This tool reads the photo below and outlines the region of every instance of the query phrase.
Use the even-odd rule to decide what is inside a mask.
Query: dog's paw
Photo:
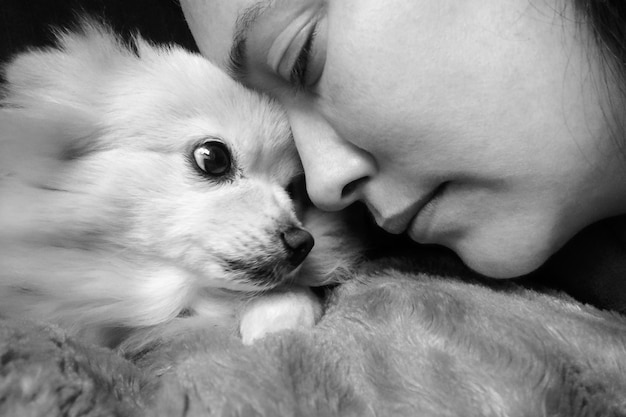
[[[267,294],[250,301],[241,315],[240,332],[243,344],[249,345],[269,334],[283,330],[313,327],[320,317],[323,310],[318,299],[309,289],[299,288],[287,291]]]

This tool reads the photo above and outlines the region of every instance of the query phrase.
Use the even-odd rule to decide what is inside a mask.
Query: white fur
[[[135,42],[136,53],[123,44],[107,29],[86,21],[81,32],[60,34],[58,49],[35,50],[20,55],[4,69],[8,81],[0,112],[0,314],[4,316],[27,316],[55,321],[101,343],[111,344],[107,331],[120,328],[133,330],[137,347],[160,335],[173,333],[190,326],[234,326],[242,305],[248,305],[253,294],[273,288],[294,279],[296,273],[286,260],[279,233],[287,228],[301,226],[284,187],[302,171],[283,112],[270,100],[241,87],[204,58],[175,47],[154,47],[138,37]],[[197,142],[209,137],[220,138],[233,152],[234,175],[226,182],[204,177],[193,168],[191,154]],[[252,340],[264,332],[264,320],[248,321]],[[305,295],[294,311],[316,310],[314,298]],[[248,310],[256,314],[287,293],[281,293]],[[267,264],[272,277],[260,277],[249,267]],[[314,321],[310,315],[304,321],[311,326]]]
[[[240,327],[243,344],[251,344],[255,341],[262,338],[268,334],[287,329],[308,328],[312,327],[321,317],[322,309],[314,294],[304,288],[294,288],[287,292],[280,292],[253,299],[244,310],[241,320]]]

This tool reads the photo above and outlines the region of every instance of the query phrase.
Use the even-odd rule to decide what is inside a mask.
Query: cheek
[[[503,19],[487,19],[478,12],[488,12],[494,4],[478,7],[472,1],[466,6],[449,6],[462,9],[458,19],[443,6],[419,2],[408,12],[400,1],[389,9],[403,11],[397,15],[378,10],[374,2],[365,1],[354,7],[357,11],[350,13],[347,7],[331,5],[329,27],[326,67],[319,86],[320,106],[339,134],[358,145],[366,138],[396,137],[410,135],[434,138],[457,137],[461,140],[482,140],[477,148],[494,147],[494,152],[503,153],[502,148],[524,151],[526,147],[521,139],[561,135],[571,127],[563,124],[590,124],[578,105],[589,97],[581,97],[581,81],[587,62],[583,48],[577,42],[571,28],[563,28],[544,16],[529,16],[525,9],[521,15],[510,11]],[[516,139],[501,147],[503,137]],[[467,155],[472,149],[459,151]]]
[[[262,255],[273,256],[275,252],[281,250],[279,237],[281,231],[293,225],[299,225],[291,202],[278,187],[266,185],[260,182],[223,184],[217,186],[205,184],[198,180],[189,181],[171,185],[147,196],[144,203],[136,211],[139,237],[150,250],[155,250],[169,258],[178,258],[195,263],[201,263],[213,259],[224,257],[230,258],[253,257]]]

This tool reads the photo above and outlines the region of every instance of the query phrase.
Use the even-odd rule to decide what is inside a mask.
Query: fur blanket
[[[130,361],[111,352],[68,339],[60,329],[35,323],[3,321],[0,330],[0,415],[5,416],[295,416],[626,416],[626,320],[621,316],[586,306],[559,295],[544,294],[507,283],[466,282],[453,278],[401,272],[399,268],[368,268],[349,282],[332,290],[325,315],[314,329],[307,331],[289,331],[270,336],[251,346],[243,346],[235,335],[209,329],[157,347]]]

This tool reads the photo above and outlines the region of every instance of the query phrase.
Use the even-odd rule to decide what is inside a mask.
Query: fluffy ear
[[[40,103],[37,109],[17,108],[0,108],[0,189],[3,182],[14,180],[34,184],[42,184],[49,180],[62,164],[96,150],[99,145],[95,139],[98,135],[97,126],[91,115],[74,107],[56,106]]]
[[[96,104],[104,101],[100,93],[108,88],[103,78],[109,76],[110,67],[128,59],[136,59],[135,55],[106,27],[90,20],[82,20],[77,31],[57,33],[58,47],[32,50],[19,54],[3,68],[6,81],[0,101],[0,180],[11,177],[30,182],[38,182],[54,171],[60,163],[77,158],[94,150],[100,145],[95,140],[99,132],[99,110]]]
[[[102,87],[104,77],[111,73],[114,67],[119,67],[125,60],[136,59],[133,50],[123,44],[107,27],[90,20],[82,20],[76,31],[57,31],[57,47],[34,49],[19,54],[2,69],[7,83],[2,105],[15,107],[36,108],[39,103],[54,103],[85,108],[92,104],[91,100]]]
[[[75,169],[85,155],[102,149],[96,124],[90,121],[89,116],[72,107],[47,105],[35,111],[17,108],[0,108],[0,251],[6,256],[6,248],[2,248],[2,242],[12,244],[21,239],[31,239],[41,236],[65,236],[81,232],[84,224],[99,224],[88,216],[101,214],[101,208],[94,209],[88,204],[94,204],[88,193],[74,192],[91,179],[76,174]],[[89,207],[83,214],[79,208]]]

